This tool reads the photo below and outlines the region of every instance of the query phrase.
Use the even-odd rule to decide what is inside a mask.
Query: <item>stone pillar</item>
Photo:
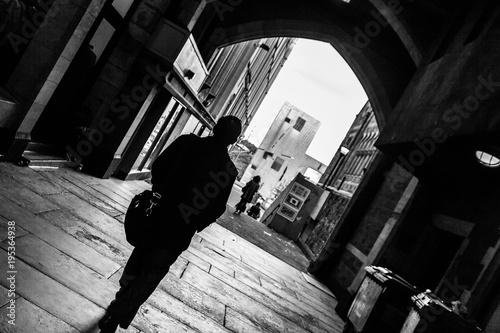
[[[4,88],[17,100],[16,112],[10,116],[9,126],[3,129],[3,139],[7,139],[6,159],[14,160],[20,157],[30,140],[30,134],[37,121],[69,66],[87,33],[101,10],[105,0],[55,0],[47,13],[43,22],[25,22],[24,36],[18,36],[21,43],[30,43]],[[37,33],[33,33],[37,26],[39,26]]]
[[[142,0],[138,5],[123,35],[93,87],[85,103],[95,112],[93,124],[95,137],[80,141],[76,146],[69,149],[79,160],[84,159],[84,170],[102,178],[108,178],[113,174],[122,158],[124,140],[129,128],[140,111],[142,105],[154,86],[162,86],[170,66],[160,59],[143,50],[163,15],[169,17],[175,13],[177,22],[192,26],[199,15],[200,1],[183,1],[179,4],[168,0]],[[167,45],[175,41],[164,40]],[[152,118],[144,121],[153,121]]]
[[[354,289],[359,282],[364,266],[371,263],[380,253],[388,236],[392,231],[396,223],[402,219],[401,213],[414,189],[416,184],[413,176],[382,153],[378,153],[341,217],[335,230],[327,241],[322,251],[309,267],[308,270],[323,281],[336,295],[339,303],[336,308],[337,313],[342,316],[346,316]]]

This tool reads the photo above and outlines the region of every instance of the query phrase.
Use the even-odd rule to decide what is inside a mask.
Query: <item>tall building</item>
[[[211,87],[210,94],[217,97],[209,108],[211,114],[216,118],[223,114],[236,116],[243,120],[244,131],[251,121],[294,47],[296,42],[296,38],[266,38],[235,44],[218,50],[209,64],[210,74],[204,84]]]
[[[373,159],[377,150],[374,145],[379,133],[378,126],[369,100],[357,115],[340,146],[319,182],[324,187],[330,189],[334,188],[338,191],[342,191],[351,196],[357,188],[362,178]]]
[[[296,43],[296,39],[292,38],[269,38],[256,41],[250,41],[251,45],[257,49],[252,55],[245,69],[237,83],[233,85],[228,99],[226,99],[221,111],[225,114],[231,114],[236,116],[243,120],[245,129],[250,123],[262,102],[272,85]]]
[[[258,174],[261,178],[261,187],[259,190],[260,195],[267,199],[273,199],[278,195],[280,190],[284,189],[289,182],[293,180],[298,173],[304,174],[310,168],[319,172],[323,173],[326,168],[324,164],[306,154],[307,150],[320,126],[320,122],[291,104],[286,102],[282,107],[270,127],[245,173],[242,178],[242,182],[246,182]]]

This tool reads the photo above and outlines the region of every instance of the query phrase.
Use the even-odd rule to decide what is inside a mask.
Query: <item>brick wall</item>
[[[347,289],[349,288],[356,277],[358,273],[362,268],[363,262],[354,255],[353,253],[346,249],[342,254],[338,264],[335,269],[332,273],[332,277],[334,277],[336,281],[342,288]]]

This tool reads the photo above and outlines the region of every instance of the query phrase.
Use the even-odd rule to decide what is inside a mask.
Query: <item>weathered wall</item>
[[[363,263],[362,258],[369,255],[389,219],[393,217],[394,211],[406,188],[405,184],[407,184],[412,177],[407,173],[405,179],[406,181],[401,183],[402,186],[392,186],[391,178],[386,178],[373,198],[370,204],[364,213],[349,241],[349,246],[344,251],[335,270],[335,279],[344,287],[349,288],[353,282],[358,273],[360,268]],[[400,166],[394,165],[389,173],[396,173],[403,172]]]
[[[305,242],[309,249],[314,255],[318,255],[323,248],[328,238],[332,233],[336,226],[343,212],[349,201],[349,198],[339,193],[332,192],[329,195],[322,209],[317,218],[317,224]]]
[[[373,263],[384,249],[387,241],[391,239],[394,230],[398,228],[404,214],[404,210],[416,187],[417,180],[397,164],[393,164],[379,155],[376,161],[368,171],[358,190],[347,206],[339,221],[333,236],[328,240],[324,250],[312,264],[309,269],[324,281],[335,293],[339,302],[336,311],[341,315],[345,315],[350,303],[352,295],[360,284],[364,275],[363,267]]]

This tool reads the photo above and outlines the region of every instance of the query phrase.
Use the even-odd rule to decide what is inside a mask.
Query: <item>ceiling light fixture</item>
[[[479,163],[487,167],[494,168],[495,168],[500,166],[500,158],[489,153],[484,151],[478,150],[474,153]]]

